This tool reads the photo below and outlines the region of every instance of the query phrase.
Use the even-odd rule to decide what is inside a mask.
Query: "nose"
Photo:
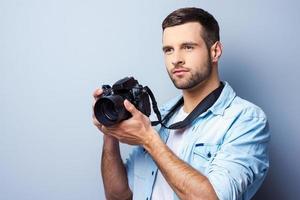
[[[179,55],[181,54],[177,52],[178,53],[175,53],[173,58],[172,65],[175,67],[181,66],[185,64],[185,62],[182,56],[183,55]]]

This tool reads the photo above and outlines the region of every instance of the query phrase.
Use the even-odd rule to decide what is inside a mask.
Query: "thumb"
[[[137,114],[139,112],[131,102],[126,99],[125,98],[124,105],[127,111],[131,113],[133,116]]]

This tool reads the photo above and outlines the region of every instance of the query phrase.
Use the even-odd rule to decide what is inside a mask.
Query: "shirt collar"
[[[224,87],[218,99],[217,100],[209,109],[213,114],[218,115],[223,115],[225,110],[232,102],[236,96],[236,94],[232,88],[227,82],[223,81]]]

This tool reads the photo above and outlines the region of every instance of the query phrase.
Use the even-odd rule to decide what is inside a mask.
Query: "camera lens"
[[[102,112],[105,116],[107,118],[112,121],[116,121],[118,118],[118,114],[112,101],[110,101],[106,99],[103,103],[104,103],[100,108],[101,110],[101,114]]]
[[[109,96],[105,96],[100,98],[96,103],[94,107],[94,113],[97,120],[102,124],[106,126],[110,126],[116,124],[121,121],[130,117],[130,113],[126,110],[123,104],[124,98],[123,98],[119,95],[111,95]]]

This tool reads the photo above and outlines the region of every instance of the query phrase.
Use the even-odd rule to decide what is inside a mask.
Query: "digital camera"
[[[129,113],[124,106],[124,100],[126,99],[130,101],[136,108],[144,114],[149,117],[151,110],[149,96],[145,88],[141,85],[132,77],[125,77],[112,85],[112,87],[109,85],[102,85],[103,92],[100,98],[96,102],[94,108],[94,113],[96,118],[99,122],[105,126],[111,126],[116,124],[131,117],[130,111]]]

